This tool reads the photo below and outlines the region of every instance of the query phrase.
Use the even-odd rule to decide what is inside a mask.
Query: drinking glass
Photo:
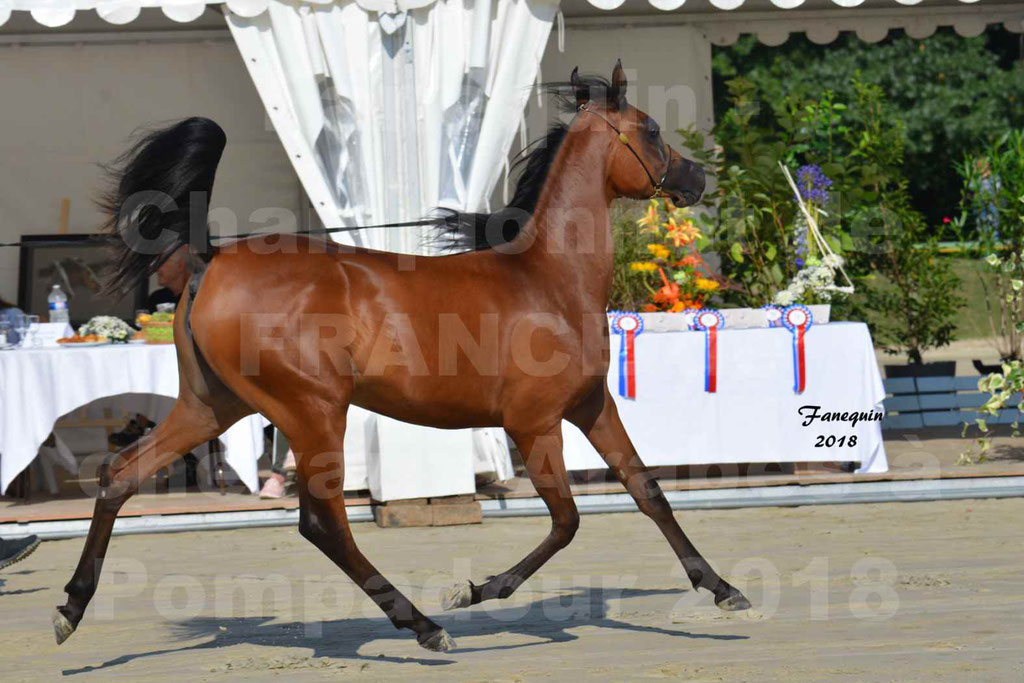
[[[37,337],[38,328],[36,327],[40,321],[40,316],[36,315],[27,315],[28,323],[29,327],[28,330],[32,347],[37,348],[42,346],[42,341]]]
[[[21,312],[17,312],[14,317],[14,325],[18,335],[20,348],[28,348],[27,332],[29,328],[29,316],[28,316]]]

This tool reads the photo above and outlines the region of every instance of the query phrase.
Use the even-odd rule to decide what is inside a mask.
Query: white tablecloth
[[[0,491],[5,491],[13,479],[35,458],[40,446],[52,430],[57,418],[98,399],[125,394],[153,394],[175,398],[178,394],[178,376],[174,345],[110,345],[90,348],[49,348],[0,351]],[[263,427],[267,422],[259,415],[246,418],[232,426],[221,438],[225,446],[225,460],[251,490],[258,489],[257,461],[263,449]]]
[[[619,338],[613,336],[609,381],[625,426],[644,461],[650,465],[823,461],[860,461],[864,472],[885,472],[887,468],[879,422],[842,423],[818,421],[803,428],[799,407],[818,404],[823,412],[880,411],[884,393],[867,327],[859,323],[834,323],[812,327],[807,336],[807,388],[801,396],[792,392],[791,334],[785,329],[722,330],[719,334],[718,392],[710,395],[703,391],[703,333],[643,333],[636,340],[637,401],[617,398]],[[179,383],[173,345],[117,345],[89,348],[0,351],[0,491],[31,462],[59,417],[100,398],[132,393],[177,397]],[[497,471],[502,479],[511,475],[504,443],[495,430],[436,430],[399,423],[355,407],[350,410],[346,435],[346,489],[371,488],[374,496],[383,500],[472,491],[473,471]],[[221,438],[226,448],[225,460],[252,491],[258,489],[257,460],[262,451],[264,418],[254,415],[233,426]],[[601,459],[577,429],[565,423],[565,465],[574,470],[605,467]],[[814,447],[819,437],[856,435],[856,446]]]
[[[84,348],[65,348],[0,351],[0,491],[5,491],[10,482],[32,461],[59,417],[101,398],[131,394],[116,403],[119,408],[141,412],[158,421],[167,415],[172,402],[147,400],[139,393],[176,398],[178,394],[178,374],[174,345],[113,345]],[[398,422],[354,406],[349,409],[345,439],[345,490],[369,489],[376,500],[389,500],[470,493],[475,492],[475,474],[490,472],[502,480],[514,476],[502,430],[438,430]],[[258,490],[257,462],[263,450],[263,427],[269,422],[257,414],[235,424],[220,439],[225,445],[225,459],[251,491]]]
[[[861,422],[852,428],[849,423],[816,421],[807,427],[798,410],[804,406],[820,406],[821,412],[881,411],[885,394],[868,330],[866,324],[841,322],[813,326],[806,335],[807,386],[801,395],[793,392],[792,334],[784,328],[724,329],[718,333],[718,392],[704,393],[704,332],[643,333],[636,338],[636,401],[618,397],[618,335],[611,340],[612,361],[608,379],[623,423],[643,461],[649,465],[673,465],[821,461],[860,461],[862,472],[884,472],[888,470],[879,421]],[[602,468],[605,464],[576,427],[564,423],[565,461],[570,470]],[[856,446],[815,447],[820,437],[857,437]]]

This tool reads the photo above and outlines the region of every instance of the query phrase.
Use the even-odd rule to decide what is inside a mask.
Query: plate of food
[[[57,343],[63,348],[75,348],[90,347],[108,344],[108,339],[100,336],[91,334],[87,335],[82,335],[76,334],[71,337],[58,338]]]

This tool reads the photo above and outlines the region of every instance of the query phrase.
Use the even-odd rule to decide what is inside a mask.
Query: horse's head
[[[574,69],[570,81],[572,85],[579,117],[591,117],[591,130],[604,133],[617,139],[609,163],[608,180],[617,195],[635,198],[666,196],[678,205],[687,206],[697,202],[705,189],[705,174],[698,165],[682,156],[663,141],[658,122],[626,101],[627,78],[619,60],[614,69],[610,85],[600,96],[579,77],[578,69]]]

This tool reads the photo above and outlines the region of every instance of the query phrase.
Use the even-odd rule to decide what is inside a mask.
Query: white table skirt
[[[881,435],[881,421],[850,423],[816,421],[805,428],[799,408],[817,405],[822,412],[881,411],[885,395],[868,329],[863,323],[838,323],[813,326],[806,336],[806,389],[801,395],[793,392],[792,334],[784,328],[722,329],[718,336],[717,393],[704,393],[704,332],[643,333],[636,338],[636,401],[618,397],[618,335],[611,339],[612,360],[608,379],[623,423],[641,457],[648,466],[820,461],[860,461],[860,472],[885,472],[888,468]],[[565,459],[568,470],[605,468],[605,464],[576,427],[564,423]],[[856,446],[815,446],[819,438],[856,436]]]
[[[23,349],[0,352],[0,491],[5,491],[10,483],[34,458],[59,417],[101,398],[120,396],[117,407],[142,413],[160,421],[174,404],[160,400],[146,400],[141,394],[176,398],[178,394],[177,362],[174,345],[111,345],[85,348]],[[401,423],[353,406],[349,410],[345,440],[345,490],[368,489],[379,500],[449,495],[475,492],[474,473],[492,472],[501,480],[514,476],[502,430],[438,430]],[[220,437],[225,446],[225,459],[249,490],[258,491],[257,462],[263,450],[263,427],[269,422],[257,414],[239,421]]]
[[[833,323],[813,327],[807,336],[807,388],[801,396],[792,392],[791,334],[785,329],[722,330],[719,335],[718,392],[704,393],[704,333],[643,333],[636,340],[637,401],[617,397],[619,338],[612,337],[612,361],[608,379],[623,422],[642,458],[649,465],[823,461],[860,461],[862,473],[888,470],[879,421],[856,424],[818,421],[805,428],[799,407],[818,405],[823,412],[880,411],[884,393],[867,327],[859,323]],[[0,492],[32,461],[58,418],[99,398],[128,394],[153,394],[176,398],[178,382],[175,352],[172,345],[115,345],[90,348],[15,350],[0,353]],[[346,489],[374,487],[373,495],[382,500],[472,491],[472,472],[495,471],[502,480],[512,475],[504,442],[496,430],[436,430],[399,423],[353,407],[349,416],[346,437]],[[254,415],[236,424],[221,437],[226,449],[225,459],[251,491],[258,489],[257,461],[262,450],[264,418]],[[605,464],[577,429],[565,423],[565,463],[570,470],[601,468]],[[856,446],[814,447],[819,437],[857,436]]]
[[[11,482],[32,460],[60,417],[97,399],[125,394],[151,394],[176,398],[178,394],[178,376],[174,345],[110,345],[102,347],[25,349],[0,351],[0,491],[5,491]],[[256,463],[263,450],[263,427],[266,423],[261,416],[250,416],[233,425],[221,438],[225,448],[225,460],[251,490],[259,488]]]

